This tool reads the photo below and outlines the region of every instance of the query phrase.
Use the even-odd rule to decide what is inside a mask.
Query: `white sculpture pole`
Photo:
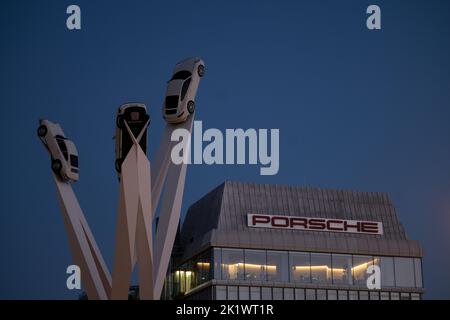
[[[122,165],[120,188],[120,194],[116,240],[116,246],[112,286],[111,295],[111,299],[127,299],[130,280],[136,258],[139,270],[140,298],[144,300],[153,299],[153,283],[152,214],[150,170],[150,164],[145,154],[141,148],[139,142],[148,125],[148,122],[136,139],[125,121],[125,123],[128,133],[133,140],[133,144]]]
[[[63,218],[68,236],[73,258],[76,265],[80,266],[81,274],[81,280],[89,299],[102,300],[108,299],[111,283],[111,276],[101,254],[86,220],[76,197],[70,184],[66,182],[61,181],[58,176],[53,173],[54,178],[60,202]]]
[[[155,168],[160,172],[158,180],[154,182],[152,192],[154,209],[160,195],[156,194],[156,202],[154,193],[161,192],[163,179],[168,172],[160,215],[156,233],[156,239],[155,256],[158,259],[155,264],[154,285],[154,295],[155,299],[160,299],[163,286],[179,222],[186,175],[186,162],[176,166],[171,160],[170,154],[175,143],[170,141],[171,134],[175,129],[180,128],[187,129],[191,134],[194,118],[193,114],[184,123],[178,126],[167,125],[163,137],[169,139],[168,148],[161,147],[160,152],[166,152],[165,158],[160,155],[157,159],[164,158],[164,162],[158,163],[159,167]],[[190,151],[190,138],[186,143],[184,150]],[[190,157],[187,153],[186,157]]]

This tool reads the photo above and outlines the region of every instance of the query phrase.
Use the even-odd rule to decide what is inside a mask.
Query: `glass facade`
[[[302,252],[289,252],[290,273],[290,277],[291,281],[301,283],[310,283],[311,281],[310,258],[310,254]]]
[[[229,280],[244,280],[244,253],[242,249],[222,249],[221,268],[221,278]]]
[[[404,300],[420,300],[420,294],[414,293],[380,291],[336,290],[315,289],[285,288],[274,287],[240,286],[213,286],[213,298],[217,300],[249,300],[249,291],[251,300],[337,300],[399,300],[400,298]]]
[[[352,255],[332,254],[332,272],[333,284],[346,285],[353,285],[353,278],[352,274],[353,266]]]
[[[342,254],[265,250],[221,248],[212,248],[201,254],[177,268],[167,277],[166,282],[173,285],[173,298],[181,297],[193,289],[212,279],[230,281],[237,285],[216,286],[215,293],[216,298],[225,298],[231,300],[240,298],[247,300],[294,299],[319,300],[324,299],[353,300],[420,299],[420,293],[413,296],[404,292],[395,294],[395,288],[409,289],[423,288],[421,258],[394,257]],[[381,290],[374,292],[367,291],[367,268],[372,265],[377,265],[381,271]],[[312,287],[316,284],[324,289],[317,288],[313,289],[285,288],[283,283],[298,287],[302,285]],[[340,290],[349,287],[355,288],[352,290]],[[261,286],[252,287],[255,282]],[[240,285],[247,282],[247,286]],[[390,291],[383,292],[383,288]]]
[[[331,260],[331,254],[311,253],[311,277],[312,283],[328,284],[332,282],[332,274],[331,269],[332,271]]]

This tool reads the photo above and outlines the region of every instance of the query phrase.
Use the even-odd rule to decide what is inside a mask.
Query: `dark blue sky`
[[[259,176],[258,166],[189,166],[187,175],[183,215],[188,205],[226,179],[233,180],[389,192],[409,237],[421,241],[425,252],[424,267],[427,298],[450,298],[450,40],[450,1],[427,1],[202,1],[29,1],[9,0],[0,3],[0,101],[3,122],[0,128],[3,150],[0,162],[2,180],[0,198],[0,298],[74,298],[77,294],[67,290],[65,269],[72,261],[51,175],[48,157],[36,136],[37,119],[44,117],[61,123],[66,134],[76,142],[80,155],[81,176],[75,190],[107,263],[112,264],[118,188],[114,167],[114,119],[116,108],[126,101],[142,101],[148,105],[153,121],[149,131],[150,157],[158,144],[164,123],[160,115],[166,82],[176,62],[187,56],[197,55],[204,58],[208,70],[198,92],[196,120],[203,120],[203,128],[280,128],[280,170],[277,176]],[[376,3],[382,8],[382,31],[368,31],[365,25],[367,5]],[[74,32],[66,30],[66,7],[77,3],[82,9],[82,30]]]

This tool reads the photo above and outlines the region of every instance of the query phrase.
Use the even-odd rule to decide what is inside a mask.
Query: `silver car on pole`
[[[163,108],[163,117],[166,121],[166,122],[175,124],[183,122],[195,111],[195,98],[201,77],[203,77],[205,72],[205,66],[204,61],[200,58],[195,57],[193,58],[188,58],[176,64],[172,77],[168,82]]]
[[[76,182],[79,178],[79,173],[78,152],[74,143],[66,137],[61,127],[58,123],[54,123],[48,120],[42,120],[39,121],[39,126],[37,132],[38,136],[46,147],[51,157],[51,165],[52,171],[56,174],[63,180],[68,182],[71,181]]]

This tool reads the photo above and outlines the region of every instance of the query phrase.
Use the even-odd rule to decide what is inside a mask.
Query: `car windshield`
[[[175,73],[171,79],[170,81],[175,80],[184,80],[190,77],[191,75],[192,74],[188,71],[180,71],[176,73]]]

